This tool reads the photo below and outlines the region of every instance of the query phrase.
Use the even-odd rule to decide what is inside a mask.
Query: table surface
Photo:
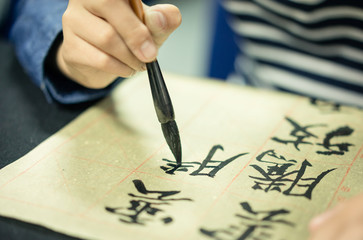
[[[0,169],[20,158],[37,146],[40,143],[60,129],[94,103],[90,103],[68,106],[47,103],[43,94],[31,81],[18,62],[13,49],[9,43],[0,40],[0,137]],[[0,217],[0,238],[13,239],[75,239],[39,226],[4,217]]]

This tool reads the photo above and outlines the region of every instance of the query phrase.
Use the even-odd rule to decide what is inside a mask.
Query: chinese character
[[[308,125],[306,126],[300,126],[298,123],[291,119],[286,117],[286,120],[295,128],[289,134],[297,139],[293,139],[283,140],[277,137],[273,137],[272,140],[280,143],[287,144],[292,143],[296,149],[300,151],[299,146],[300,144],[304,144],[315,145],[323,146],[327,151],[316,151],[316,153],[326,155],[344,155],[344,153],[349,151],[349,147],[354,145],[350,143],[345,142],[339,143],[332,143],[332,140],[338,137],[349,136],[355,131],[348,126],[341,127],[337,129],[327,133],[321,144],[316,142],[319,138],[308,130],[308,128],[320,126],[327,126],[323,124]],[[313,138],[318,139],[314,142],[309,142],[304,139]]]
[[[214,145],[209,152],[207,156],[202,162],[203,163],[197,162],[183,162],[181,166],[178,166],[175,161],[171,161],[167,159],[162,160],[167,162],[167,166],[161,166],[161,170],[162,169],[168,174],[174,174],[175,171],[179,171],[188,172],[189,168],[193,168],[195,166],[200,166],[196,170],[189,174],[193,176],[208,176],[212,178],[223,168],[236,159],[249,153],[244,153],[238,154],[234,156],[223,161],[217,160],[212,159],[214,155],[218,149],[224,151],[224,148],[220,145]],[[207,170],[207,172],[202,172],[203,170]]]
[[[271,239],[273,236],[273,229],[278,225],[286,225],[290,227],[294,227],[294,224],[281,218],[283,214],[284,215],[290,214],[290,211],[283,209],[268,211],[257,211],[253,210],[249,203],[245,202],[240,203],[240,204],[245,214],[234,214],[240,222],[237,224],[229,225],[226,229],[208,230],[202,227],[200,230],[201,233],[213,239],[218,240],[256,240]]]
[[[311,199],[313,190],[322,179],[329,173],[335,169],[330,169],[322,173],[315,178],[311,177],[304,177],[307,167],[312,167],[312,165],[305,159],[299,169],[295,170],[289,172],[288,169],[296,164],[296,160],[287,160],[282,156],[277,156],[273,150],[269,150],[259,155],[256,159],[261,162],[265,163],[269,163],[266,171],[261,167],[257,165],[249,165],[259,172],[261,176],[258,177],[254,176],[248,176],[252,179],[255,179],[255,184],[252,188],[255,190],[264,190],[265,192],[274,191],[281,192],[285,195],[290,196],[302,196]],[[276,162],[263,160],[267,155],[276,159]],[[277,160],[281,162],[283,163],[278,163]]]
[[[323,124],[318,124],[303,126],[301,126],[296,122],[290,118],[286,117],[285,119],[293,126],[293,130],[290,132],[290,136],[294,137],[296,139],[287,140],[283,140],[277,137],[273,137],[272,140],[273,140],[280,143],[287,144],[292,143],[298,151],[300,151],[299,146],[301,144],[307,144],[312,145],[312,143],[304,140],[308,138],[317,138],[317,136],[307,130],[312,127],[327,126]]]
[[[319,100],[315,98],[311,98],[310,101],[310,103],[314,106],[315,106],[322,112],[340,112],[341,108],[341,105],[337,103],[330,102]]]
[[[343,127],[341,127],[336,130],[327,133],[325,139],[324,139],[322,144],[316,144],[321,146],[330,151],[317,151],[318,154],[331,155],[335,154],[338,155],[344,155],[344,153],[349,151],[348,150],[349,146],[354,146],[353,144],[342,142],[344,143],[337,143],[335,144],[331,143],[331,140],[336,137],[349,136],[353,133],[354,130],[347,126]],[[332,149],[332,148],[336,148],[337,150]]]
[[[106,210],[111,213],[116,214],[120,216],[120,221],[124,223],[132,224],[145,225],[149,221],[155,220],[157,213],[164,213],[164,210],[162,210],[162,205],[169,205],[175,201],[193,201],[188,198],[173,198],[171,197],[181,192],[179,191],[151,191],[147,190],[145,186],[141,180],[133,180],[134,185],[138,192],[143,195],[137,195],[130,193],[128,195],[134,198],[130,202],[130,207],[118,207],[114,208],[110,207],[105,207]],[[174,220],[169,216],[163,216],[159,219],[165,224],[171,223]]]

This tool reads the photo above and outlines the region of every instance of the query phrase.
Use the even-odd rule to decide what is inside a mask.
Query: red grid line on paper
[[[122,183],[135,173],[144,165],[158,153],[162,148],[166,146],[166,143],[163,143],[160,147],[145,160],[137,167],[134,169],[126,176],[122,179],[114,186],[101,197],[94,202],[91,206],[84,211],[81,215],[85,215],[96,206],[96,205],[110,194]],[[215,98],[219,95],[217,94],[211,94],[211,96],[205,101],[194,115],[192,115],[190,119],[183,125],[183,129],[185,129],[192,121],[194,119],[200,114],[205,107],[207,105]]]
[[[70,214],[64,210],[51,207],[37,205],[36,203],[26,202],[19,199],[10,199],[13,201],[23,202],[27,204],[31,204],[38,207],[47,208],[68,214],[72,216],[75,216],[94,221],[98,221],[86,215],[88,212],[111,193],[123,182],[135,173],[148,174],[157,178],[177,182],[187,183],[188,182],[163,177],[140,171],[138,170],[157,154],[166,144],[164,143],[137,167],[135,169],[127,168],[123,169],[132,171],[127,176],[122,179],[108,191],[94,202],[87,210],[80,214]],[[234,176],[232,180],[223,190],[202,218],[204,218],[228,190],[233,183],[242,173],[256,157],[259,152],[266,146],[271,137],[282,125],[285,119],[283,118],[277,124],[265,142],[259,147],[253,146],[257,150],[255,153],[239,172]],[[78,136],[98,122],[106,116],[108,111],[106,112],[68,139],[67,139],[36,162],[31,166],[9,181],[1,186],[0,189],[14,180],[48,157],[53,154],[65,144]],[[187,127],[210,102],[218,96],[218,94],[209,97],[195,114],[193,114],[189,120],[184,123],[182,130],[185,130]],[[363,148],[362,146],[351,163],[349,164],[333,164],[336,165],[350,166],[339,185],[334,195],[329,204],[329,207],[335,198],[339,190],[350,170]],[[84,160],[93,162],[116,168],[123,168],[118,166],[110,164],[87,158],[75,157]],[[288,116],[294,110],[296,106],[303,99],[299,98],[287,112],[285,116]],[[112,141],[114,143],[120,140],[116,139]],[[204,187],[200,184],[194,184],[194,185]],[[1,198],[8,198],[6,197],[0,195]],[[118,224],[111,224],[118,227]],[[232,194],[237,195],[236,193],[229,192]],[[108,226],[112,223],[108,222],[107,221]],[[103,151],[104,151],[108,148],[106,147]]]
[[[117,144],[117,146],[121,151],[123,155],[127,160],[129,159],[124,149],[121,145],[122,144],[119,144],[120,139],[118,137],[115,133],[116,132],[112,131],[108,125],[105,126],[110,135],[112,135],[114,139],[113,138],[112,144]],[[106,147],[97,155],[100,156],[107,150],[109,146],[107,147]]]
[[[113,228],[118,229],[120,229],[120,224],[112,221],[105,221],[93,218],[93,217],[81,215],[74,212],[68,211],[58,208],[41,204],[36,203],[29,201],[27,201],[6,196],[0,195],[0,198],[15,202],[21,203],[27,205],[36,207],[42,209],[46,209],[54,211],[71,217],[75,217],[90,221],[101,223]],[[135,231],[131,231],[127,228],[122,228],[122,231],[133,232]]]
[[[204,190],[208,190],[210,187],[210,185],[206,185],[198,183],[199,182],[190,181],[186,181],[182,179],[175,179],[152,174],[152,173],[141,171],[137,171],[134,173],[140,173],[146,175],[152,176],[152,177],[173,182],[187,184],[189,186],[195,186],[203,189]]]
[[[341,187],[350,171],[352,167],[358,158],[358,157],[362,151],[363,149],[363,144],[352,161],[347,170],[341,181],[336,190],[327,207],[328,208],[330,208],[339,191],[341,188]]]
[[[201,222],[211,210],[220,200],[222,197],[228,190],[233,183],[242,173],[250,164],[256,157],[257,155],[270,140],[271,138],[275,133],[282,125],[286,118],[282,117],[280,121],[278,122],[276,126],[268,136],[262,145],[261,145],[250,159],[238,173],[234,176],[232,180],[223,190],[213,202],[206,212],[200,217],[199,222]],[[297,105],[303,100],[302,98],[298,98],[287,111],[283,116],[287,116],[291,114],[291,112],[295,110]],[[188,231],[180,238],[178,239],[187,239],[187,236],[191,233]]]
[[[211,96],[199,107],[198,111],[195,112],[183,125],[180,130],[180,132],[181,132],[187,128],[191,123],[200,113],[211,101],[218,97],[221,93],[214,93],[216,94],[211,94]]]
[[[250,164],[256,157],[257,155],[270,140],[271,138],[277,131],[282,125],[285,119],[283,117],[280,121],[272,131],[267,138],[263,144],[259,147],[255,153],[240,171],[235,176],[232,180],[226,187],[223,191],[217,198],[213,204],[212,206],[214,206],[220,199],[230,187],[233,183],[242,173]],[[303,100],[300,98],[299,98],[286,113],[284,116],[289,116],[293,110],[295,110],[297,105]]]
[[[110,117],[109,114],[111,107],[109,107],[99,116],[77,132],[73,135],[66,139],[57,146],[48,152],[42,157],[37,161],[14,177],[7,182],[3,184],[0,188],[1,189],[5,187],[19,177],[26,173],[53,154],[56,153],[67,154],[59,150],[65,145],[105,118]],[[139,168],[140,168],[147,162],[154,157],[156,153],[166,146],[166,143],[163,143],[156,151],[137,167],[134,169],[124,169],[127,170],[132,170],[129,174],[120,181],[112,188],[101,197],[94,202],[84,213],[78,214],[68,214],[68,212],[60,208],[53,207],[40,205],[35,203],[25,201],[21,199],[9,198],[5,196],[0,195],[0,197],[14,201],[23,203],[29,205],[33,205],[37,207],[49,209],[54,210],[65,213],[71,216],[77,216],[85,218],[88,211],[89,211],[114,190],[123,182],[129,177],[135,173],[137,173]],[[198,115],[203,109],[207,105],[215,98],[220,94],[211,94],[211,95],[192,116],[184,125],[183,128],[186,128]],[[100,162],[95,160],[77,156],[72,156],[75,158],[100,164],[105,165],[116,168],[123,168],[115,165]],[[68,185],[62,173],[62,176],[68,192]],[[118,142],[117,138],[114,142]]]
[[[47,206],[40,204],[29,201],[24,201],[26,200],[14,198],[2,195],[0,195],[0,198],[6,199],[12,201],[22,203],[24,204],[33,206],[44,209],[50,209],[55,211],[58,212],[71,216],[77,216],[77,214],[73,212],[67,211],[63,209],[59,208],[51,207],[52,206]]]
[[[64,145],[81,134],[87,130],[95,124],[102,120],[103,118],[108,117],[108,112],[110,109],[111,108],[107,108],[104,113],[103,113],[98,117],[92,121],[87,125],[81,129],[76,133],[65,140],[57,146],[51,150],[38,160],[30,166],[24,170],[19,173],[19,174],[15,176],[11,179],[0,186],[0,189],[4,188],[6,186],[10,183],[17,179],[19,177],[26,173],[31,169],[37,165],[41,162],[46,159],[54,153]]]
[[[164,143],[150,156],[145,160],[137,167],[131,171],[131,172],[115,185],[101,197],[99,198],[89,207],[82,213],[79,215],[85,215],[91,210],[101,201],[105,198],[117,188],[118,186],[132,175],[140,168],[145,164],[151,159],[155,156],[156,153],[160,151],[164,146],[165,148],[166,143]]]
[[[66,189],[67,193],[70,195],[71,192],[69,187],[68,180],[64,175],[64,174],[61,168],[60,164],[58,160],[58,158],[56,158],[57,170],[58,168],[59,174],[60,174]],[[72,203],[76,202],[75,201],[73,197],[71,200],[72,200]]]
[[[254,197],[248,196],[250,195],[245,195],[238,193],[233,192],[229,192],[229,194],[237,196],[246,200],[252,200],[256,202],[265,203],[271,203],[271,200],[265,200],[260,198]],[[286,206],[290,206],[296,209],[302,210],[306,210],[305,209],[303,206],[294,204],[293,202],[285,202]]]
[[[111,167],[119,169],[132,171],[133,169],[131,168],[127,168],[115,165],[101,161],[96,160],[89,158],[82,157],[70,154],[69,153],[59,152],[60,154],[73,158],[92,163],[96,163],[102,165]]]

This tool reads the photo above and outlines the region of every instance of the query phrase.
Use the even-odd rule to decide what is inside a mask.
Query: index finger
[[[129,4],[127,0],[101,0],[103,1],[98,1],[91,7],[90,11],[99,16],[103,18],[113,26],[124,41],[130,50],[140,61],[145,62],[149,62],[155,59],[157,55],[157,49],[156,45],[153,40],[151,33],[145,25],[136,15]]]

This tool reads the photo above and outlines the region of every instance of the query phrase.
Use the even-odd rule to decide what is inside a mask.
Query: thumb
[[[154,40],[158,47],[160,47],[173,31],[174,31],[180,26],[182,18],[181,19],[181,14],[179,10],[176,6],[169,4],[160,4],[150,7],[144,5],[145,19],[145,23],[152,35]]]

